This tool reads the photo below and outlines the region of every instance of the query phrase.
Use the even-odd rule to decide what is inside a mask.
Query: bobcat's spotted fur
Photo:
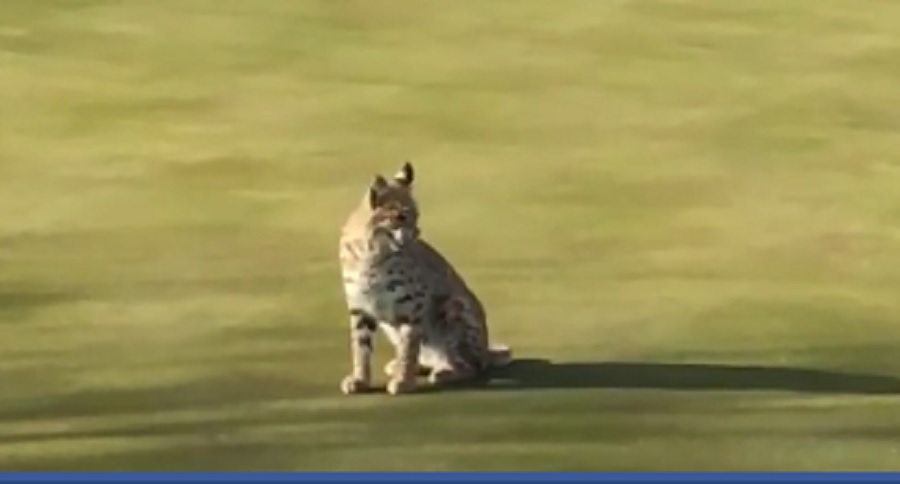
[[[371,362],[374,332],[381,327],[395,348],[395,357],[384,369],[390,378],[386,389],[391,395],[415,390],[417,375],[427,375],[432,384],[474,378],[492,366],[500,365],[509,360],[510,351],[505,348],[492,349],[489,345],[485,314],[480,302],[453,268],[433,247],[419,237],[417,205],[412,195],[413,167],[408,163],[389,181],[378,174],[363,199],[344,225],[340,243],[340,255],[345,293],[350,316],[352,373],[343,380],[341,387],[344,393],[356,393],[370,389],[372,380]]]

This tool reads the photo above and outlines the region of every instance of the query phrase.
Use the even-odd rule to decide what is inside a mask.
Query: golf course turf
[[[399,2],[352,0],[2,0],[0,18],[0,470],[899,470],[900,456],[900,2],[888,0],[628,0]],[[406,159],[415,163],[423,234],[458,267],[486,306],[493,341],[510,345],[517,360],[484,385],[404,396],[341,395],[337,385],[350,368],[348,327],[337,258],[339,228],[375,173],[391,174]],[[380,337],[375,348],[380,369],[391,353]]]

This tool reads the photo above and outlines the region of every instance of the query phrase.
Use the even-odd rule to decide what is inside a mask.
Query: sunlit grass
[[[873,0],[719,1],[421,2],[399,6],[390,2],[6,0],[0,12],[0,469],[538,470],[892,469],[900,462],[899,360],[900,200],[895,194],[900,182],[899,4]],[[336,384],[348,369],[346,324],[336,257],[338,228],[375,171],[391,172],[406,158],[416,163],[425,234],[455,262],[487,304],[493,336],[530,361],[512,367],[491,387],[390,399],[385,396],[341,397]]]

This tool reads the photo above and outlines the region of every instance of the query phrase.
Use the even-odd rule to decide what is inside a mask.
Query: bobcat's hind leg
[[[429,382],[434,385],[458,383],[474,379],[479,375],[474,366],[462,359],[455,359],[447,361],[440,365],[436,365],[431,371],[428,377]]]

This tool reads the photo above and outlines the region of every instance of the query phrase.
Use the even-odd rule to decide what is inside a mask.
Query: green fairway
[[[352,0],[1,0],[0,25],[0,470],[900,470],[900,2],[889,0],[630,0],[395,2]],[[348,331],[337,257],[339,228],[376,172],[391,174],[407,158],[415,164],[424,235],[454,262],[486,305],[493,341],[510,345],[519,359],[486,386],[397,397],[340,395],[338,384],[350,368]],[[375,347],[380,364],[391,355],[385,340]]]

